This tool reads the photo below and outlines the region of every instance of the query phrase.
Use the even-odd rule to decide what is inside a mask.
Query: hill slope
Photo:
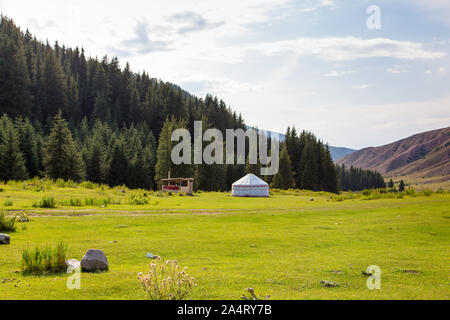
[[[347,156],[337,162],[339,165],[352,166],[364,169],[376,170],[388,177],[398,177],[413,176],[417,178],[426,179],[434,178],[434,182],[440,181],[444,182],[450,180],[450,127],[446,128],[418,134],[391,144],[380,147],[363,149]]]

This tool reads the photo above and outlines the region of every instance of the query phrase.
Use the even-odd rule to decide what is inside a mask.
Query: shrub
[[[115,201],[112,199],[108,197],[109,198],[94,199],[96,198],[85,198],[85,200],[84,201],[86,206],[92,206],[105,207],[109,205],[120,204],[120,199],[119,201]]]
[[[91,182],[86,181],[88,182],[83,182],[79,185],[82,189],[83,188],[87,189],[92,190],[98,187],[99,186]]]
[[[181,269],[176,261],[169,260],[165,264],[161,263],[161,259],[159,258],[149,265],[150,271],[146,274],[140,273],[138,277],[149,300],[182,300],[188,297],[192,290],[196,285],[195,280],[186,273],[187,268]]]
[[[34,202],[32,206],[34,208],[54,208],[56,207],[56,203],[54,198],[53,197],[45,196],[38,202]]]
[[[67,245],[60,241],[55,247],[46,247],[42,248],[36,247],[32,250],[24,250],[22,256],[22,269],[23,273],[30,274],[37,274],[58,273],[66,271],[66,265],[65,263],[68,249]]]
[[[441,186],[436,192],[438,194],[444,194],[445,192]]]
[[[148,204],[148,199],[143,196],[137,195],[133,195],[129,197],[128,202],[131,205],[144,205]]]
[[[16,230],[16,218],[14,217],[7,217],[5,213],[4,212],[0,212],[0,231],[7,232],[15,232]]]
[[[8,201],[10,200],[4,202],[4,207],[9,207],[13,206],[13,201]]]
[[[18,218],[16,218],[18,222],[25,223],[30,221],[30,220],[29,216],[25,213],[21,212],[23,213],[18,214],[20,215],[16,217]]]
[[[81,207],[82,205],[82,201],[79,199],[72,199],[71,197],[70,202],[70,206],[75,207]]]
[[[241,298],[241,300],[252,301],[252,300],[255,301],[266,300],[266,301],[270,299],[270,295],[265,296],[265,298],[259,297],[255,294],[255,290],[253,288],[250,288],[246,289],[246,291],[249,295],[244,294]]]

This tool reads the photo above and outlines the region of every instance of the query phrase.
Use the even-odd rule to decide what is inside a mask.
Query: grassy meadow
[[[270,199],[246,199],[234,198],[228,193],[200,193],[192,197],[173,195],[123,188],[111,188],[86,183],[79,185],[72,182],[34,180],[26,182],[10,182],[0,186],[0,208],[10,216],[26,212],[32,219],[27,223],[18,223],[17,232],[10,233],[11,245],[0,246],[0,299],[146,299],[137,277],[138,273],[147,271],[150,261],[145,257],[148,252],[161,256],[163,260],[176,259],[198,283],[189,299],[221,299],[239,300],[245,288],[253,287],[259,295],[270,295],[272,299],[450,299],[450,194],[446,192],[436,193],[418,192],[401,195],[381,194],[345,193],[340,196],[306,191],[273,191]],[[26,275],[21,272],[22,250],[57,243],[61,240],[69,246],[68,258],[80,260],[89,248],[104,250],[111,268],[107,273],[82,274],[81,290],[68,290],[66,284],[67,274],[51,274],[43,276]],[[370,291],[366,286],[367,277],[361,274],[371,265],[378,265],[382,271],[381,290]],[[335,288],[326,288],[321,285],[321,280],[330,280],[340,285]]]

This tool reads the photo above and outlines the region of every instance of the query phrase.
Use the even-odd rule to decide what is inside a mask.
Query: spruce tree
[[[174,125],[173,120],[166,119],[166,121],[159,136],[159,139],[157,151],[157,159],[155,177],[155,181],[157,182],[168,177],[168,173],[172,168],[172,162],[171,158],[172,146],[171,138],[173,126]]]
[[[319,189],[318,174],[319,168],[317,163],[315,150],[312,141],[307,141],[304,149],[302,154],[302,158],[301,162],[305,165],[302,174],[302,189],[316,191]]]
[[[127,181],[128,177],[129,163],[124,151],[123,144],[119,141],[115,141],[110,158],[108,171],[106,180],[108,184],[112,186],[116,186],[125,185]]]
[[[25,163],[27,171],[30,177],[38,177],[40,174],[40,169],[39,138],[31,122],[28,118],[24,120],[21,118],[16,119],[16,126],[18,130],[20,139],[20,148],[24,156]]]
[[[61,110],[54,118],[52,128],[45,147],[43,162],[45,167],[45,172],[49,178],[56,179],[61,178],[67,180],[81,181],[84,176],[84,169],[81,154],[76,150],[76,146],[66,121],[62,116]]]
[[[286,190],[294,187],[294,180],[291,169],[292,167],[286,144],[283,144],[282,150],[280,155],[279,170],[277,174],[273,178],[271,187],[277,189],[281,189]]]
[[[25,165],[25,160],[23,154],[20,149],[20,140],[18,131],[10,120],[5,115],[1,120],[2,124],[0,138],[0,179],[4,181],[13,180],[23,180],[27,178],[28,174]]]
[[[32,97],[31,92],[31,84],[23,43],[19,36],[19,31],[12,21],[7,19],[2,16],[0,19],[0,104],[1,114],[6,113],[13,117],[18,115],[27,116],[31,116]]]
[[[393,180],[391,178],[388,184],[388,188],[390,188],[390,189],[394,188],[395,185]]]
[[[404,192],[405,190],[405,184],[403,180],[401,180],[399,187],[399,192]]]
[[[88,180],[95,183],[103,183],[106,173],[105,158],[105,154],[104,147],[99,138],[95,138],[91,145],[88,151],[86,162],[86,175]]]
[[[44,117],[53,117],[60,110],[67,112],[67,85],[61,63],[53,51],[48,51],[46,56],[42,75],[42,79],[39,84],[38,93],[38,101]]]

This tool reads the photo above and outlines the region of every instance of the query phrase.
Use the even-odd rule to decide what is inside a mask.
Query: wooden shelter
[[[162,191],[165,192],[169,192],[178,193],[182,192],[188,195],[193,195],[193,185],[194,179],[192,178],[171,178],[169,172],[169,178],[165,179],[161,179],[162,185]]]

